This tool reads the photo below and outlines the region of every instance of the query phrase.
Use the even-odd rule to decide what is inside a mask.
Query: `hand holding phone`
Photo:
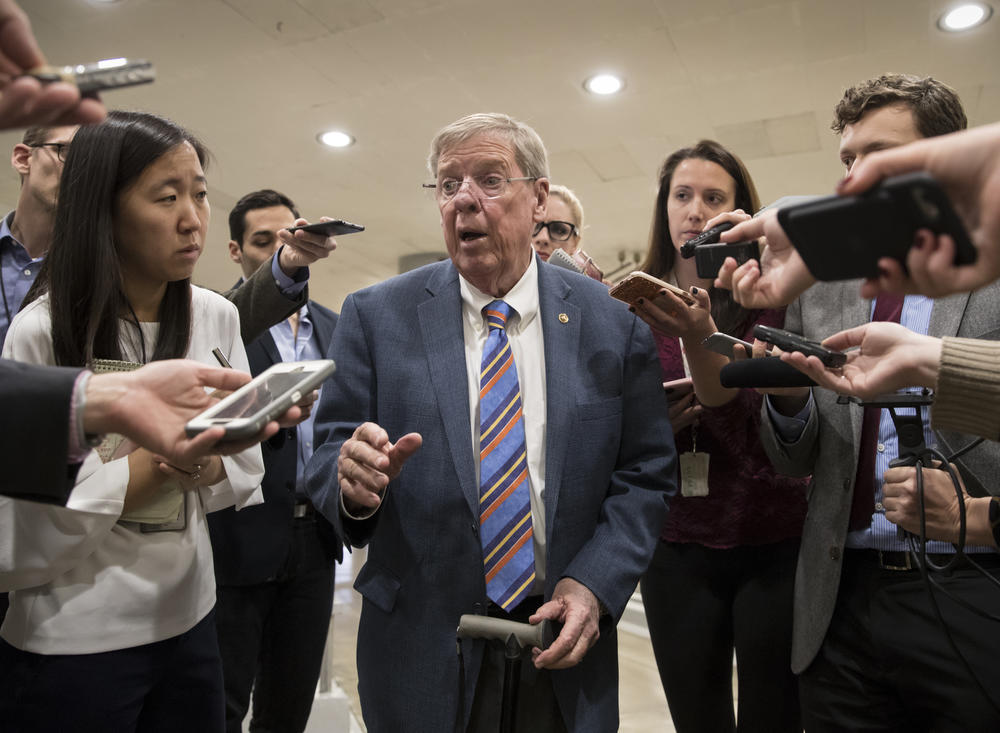
[[[103,60],[93,63],[59,67],[53,66],[43,66],[29,71],[27,75],[33,77],[43,84],[62,81],[77,85],[81,95],[92,96],[101,91],[149,83],[155,80],[155,69],[151,62],[141,59],[132,59],[119,58]]]
[[[211,427],[222,426],[226,431],[222,441],[240,440],[255,435],[269,422],[281,416],[292,406],[309,400],[311,394],[335,369],[333,360],[315,360],[311,361],[276,363],[251,381],[188,422],[185,428],[187,435],[192,437]]]
[[[828,368],[840,368],[846,363],[847,355],[843,352],[831,350],[814,341],[809,340],[800,335],[781,329],[758,324],[754,328],[754,337],[772,344],[785,351],[799,352],[809,356],[816,356]]]
[[[690,306],[697,303],[696,299],[687,291],[640,271],[634,271],[609,290],[609,295],[631,305],[635,303],[641,298],[652,301],[661,295],[661,291],[665,290],[677,296],[686,304]]]
[[[724,333],[720,332],[715,332],[702,341],[702,346],[709,350],[723,355],[731,359],[735,359],[734,350],[736,346],[745,346],[747,358],[752,357],[753,345],[747,342]]]
[[[321,235],[326,237],[350,234],[364,231],[366,227],[335,218],[334,220],[324,221],[298,226],[288,227],[287,230],[293,234],[297,231],[301,230],[307,232]]]
[[[778,220],[812,275],[819,280],[830,281],[860,278],[875,278],[879,276],[878,259],[890,256],[904,265],[917,231],[925,228],[937,235],[949,234],[955,242],[954,265],[967,265],[976,262],[977,251],[949,200],[935,180],[927,173],[912,173],[890,178],[861,195],[827,197],[778,209]]]

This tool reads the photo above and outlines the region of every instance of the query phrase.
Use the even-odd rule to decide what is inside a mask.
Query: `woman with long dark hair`
[[[754,212],[759,206],[756,190],[742,162],[719,143],[707,139],[669,155],[661,169],[650,244],[642,270],[677,285],[695,296],[691,306],[670,292],[635,305],[636,313],[652,327],[658,347],[680,462],[679,495],[673,498],[658,548],[641,587],[652,644],[675,727],[681,733],[738,731],[801,731],[796,682],[790,671],[792,587],[805,507],[804,480],[776,476],[758,439],[762,397],[753,390],[724,389],[718,374],[729,358],[706,349],[701,342],[716,330],[751,342],[754,324],[783,325],[782,311],[747,311],[735,302],[728,291],[712,289],[712,280],[697,276],[695,260],[678,257],[681,245],[701,232],[711,218],[736,209]],[[732,659],[736,651],[739,712],[734,717]]]
[[[82,463],[66,508],[5,499],[0,510],[0,585],[12,590],[10,608],[0,633],[0,718],[11,730],[138,731],[221,731],[224,717],[221,670],[213,622],[215,583],[205,513],[226,506],[259,503],[263,469],[259,446],[229,457],[209,456],[178,466],[112,435]],[[219,347],[236,369],[248,370],[236,307],[217,294],[191,285],[189,279],[204,245],[210,215],[203,167],[208,153],[199,141],[174,123],[147,113],[112,112],[103,124],[80,128],[70,147],[62,178],[52,245],[32,292],[11,326],[3,349],[6,357],[37,363],[119,369],[155,360],[184,357],[214,364],[212,349]]]

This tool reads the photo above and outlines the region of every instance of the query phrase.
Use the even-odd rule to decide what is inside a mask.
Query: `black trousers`
[[[917,571],[881,570],[872,551],[846,550],[835,613],[819,654],[799,679],[806,731],[911,732],[1000,731],[1000,690],[996,666],[1000,656],[1000,623],[989,621],[937,590],[934,595],[954,642],[992,698],[985,697],[957,657],[939,623],[925,585]],[[944,590],[973,607],[1000,616],[1000,590],[975,570],[967,567],[936,578]],[[983,560],[993,577],[1000,577],[1000,560],[995,554]]]
[[[335,565],[320,540],[314,515],[295,519],[289,556],[281,574],[271,581],[249,586],[219,586],[217,590],[217,632],[223,667],[226,703],[226,730],[230,733],[239,733],[253,696],[250,731],[299,733],[305,729],[315,694],[331,615],[335,577]]]
[[[650,567],[640,584],[653,650],[673,721],[678,733],[723,733],[730,731],[772,733],[801,730],[796,679],[790,669],[792,591],[799,544],[797,539],[767,545],[717,549],[689,543],[659,543]],[[732,664],[734,648],[737,660],[739,716],[734,716],[732,685]]]
[[[110,652],[73,655],[43,655],[22,651],[0,640],[0,729],[20,733],[139,733],[218,733],[223,730],[224,712],[221,669],[212,612],[188,632],[159,642]]]

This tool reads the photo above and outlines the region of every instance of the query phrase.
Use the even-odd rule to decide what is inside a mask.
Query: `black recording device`
[[[819,280],[830,281],[879,276],[878,259],[891,256],[904,265],[918,229],[928,229],[937,235],[949,234],[955,242],[954,265],[967,265],[976,262],[977,251],[944,191],[930,174],[919,172],[888,178],[865,193],[854,196],[830,196],[778,209],[778,220],[812,275]]]
[[[754,337],[772,344],[785,351],[802,353],[808,356],[817,356],[827,368],[838,368],[843,366],[846,362],[847,357],[845,353],[832,350],[823,346],[818,342],[812,341],[789,331],[758,324],[754,328]]]
[[[740,266],[751,259],[759,259],[759,247],[756,241],[752,241],[724,244],[719,242],[721,234],[735,226],[730,222],[724,222],[683,243],[680,249],[681,256],[685,258],[695,257],[698,277],[715,279],[725,259],[732,256]]]
[[[686,241],[680,248],[680,253],[682,257],[688,259],[695,256],[696,248],[705,245],[719,243],[721,234],[733,228],[734,224],[731,222],[723,222]]]

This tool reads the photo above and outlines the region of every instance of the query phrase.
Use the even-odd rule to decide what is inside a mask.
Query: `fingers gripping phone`
[[[814,341],[809,340],[800,335],[785,330],[758,324],[754,328],[754,337],[772,344],[785,351],[794,351],[810,356],[817,356],[827,368],[838,368],[846,364],[847,356],[844,352],[831,350]]]
[[[327,237],[332,236],[338,236],[365,231],[365,226],[355,224],[341,220],[330,220],[332,221],[319,222],[298,226],[288,228],[288,232],[293,233],[300,230],[312,233],[320,234]]]
[[[272,420],[276,419],[314,390],[334,371],[335,367],[333,360],[315,360],[311,361],[276,363],[245,385],[189,421],[185,427],[186,435],[192,437],[211,427],[220,426],[225,428],[224,441],[241,440],[251,438],[259,432]]]
[[[653,300],[660,295],[661,290],[667,290],[689,305],[696,305],[696,299],[687,291],[640,271],[634,271],[610,289],[609,294],[613,297],[629,304],[633,304],[639,299]]]
[[[745,347],[747,356],[751,357],[753,345],[747,342],[724,333],[720,332],[715,332],[702,341],[702,345],[709,350],[723,355],[731,359],[735,359],[733,351],[736,346],[741,346]]]

